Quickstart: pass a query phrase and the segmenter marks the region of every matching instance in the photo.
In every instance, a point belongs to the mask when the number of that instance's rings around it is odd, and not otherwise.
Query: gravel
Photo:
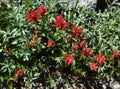
[[[81,6],[87,6],[91,8],[95,7],[97,0],[79,0],[79,1],[78,5]],[[70,5],[73,6],[76,4],[76,0],[58,0],[58,2],[70,2]]]

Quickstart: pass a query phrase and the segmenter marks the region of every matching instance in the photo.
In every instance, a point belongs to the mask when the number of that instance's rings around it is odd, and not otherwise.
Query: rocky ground
[[[52,87],[53,88],[51,88],[46,85],[42,85],[42,83],[36,83],[36,87],[32,88],[35,89],[120,89],[120,77],[116,76],[114,77],[100,78],[88,76],[88,77],[78,79],[74,77],[73,78],[69,77],[68,76],[68,81],[65,80],[63,76],[63,79],[61,79],[61,82],[56,85],[53,84]]]
[[[116,76],[115,77],[111,77],[103,78],[104,79],[100,78],[98,78],[89,76],[87,77],[78,79],[76,78],[71,78],[73,79],[69,78],[68,79],[69,83],[66,82],[65,79],[62,79],[61,83],[56,86],[52,86],[54,87],[52,89],[120,89],[120,77]],[[51,89],[49,87],[43,87],[42,84],[37,84],[41,86],[38,86],[38,88],[36,87],[33,89]]]
[[[120,78],[119,76],[115,76],[103,78],[98,78],[94,76],[89,76],[77,79],[79,78],[75,77],[70,77],[72,76],[67,77],[68,79],[67,81],[65,76],[64,76],[59,80],[61,81],[57,81],[60,83],[53,83],[51,86],[51,87],[42,80],[41,79],[37,82],[35,83],[35,87],[31,88],[34,89],[120,89]],[[13,89],[28,89],[27,87],[25,87],[27,88],[23,87],[22,88],[18,86],[15,88]],[[3,87],[2,83],[1,85],[0,83],[0,89],[8,89],[4,87]]]
[[[97,2],[97,0],[79,0],[79,1],[78,5],[81,6],[82,6],[95,7],[95,6]],[[58,2],[70,2],[71,7],[72,6],[75,5],[76,1],[77,0],[58,0]]]

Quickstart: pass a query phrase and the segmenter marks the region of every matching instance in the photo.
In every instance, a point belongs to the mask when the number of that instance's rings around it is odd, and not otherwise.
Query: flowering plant
[[[29,4],[26,4],[27,0],[23,5],[19,6],[18,2],[12,2],[17,6],[12,6],[8,10],[4,11],[5,15],[9,22],[6,21],[5,28],[1,24],[0,30],[0,34],[2,38],[0,40],[0,50],[1,60],[2,60],[0,64],[1,68],[0,74],[3,74],[4,76],[0,75],[0,82],[10,82],[10,86],[14,86],[13,83],[20,84],[25,86],[32,87],[32,83],[33,83],[42,76],[47,82],[47,76],[50,83],[51,83],[51,78],[57,78],[64,75],[69,75],[76,76],[80,75],[83,77],[89,76],[89,73],[103,77],[109,75],[111,75],[115,73],[119,73],[118,69],[120,68],[120,54],[119,47],[120,43],[118,41],[120,37],[119,36],[117,29],[119,25],[115,23],[119,23],[117,16],[111,23],[111,17],[104,14],[108,12],[98,13],[90,9],[88,13],[88,8],[84,7],[78,8],[74,7],[69,9],[63,7],[60,3],[50,7],[47,6],[47,4],[43,5],[41,1],[36,6],[34,2],[29,2]],[[61,5],[61,8],[59,9],[57,5]],[[103,19],[110,20],[107,22]],[[115,13],[119,15],[119,12]],[[114,35],[111,36],[111,34],[116,34]],[[59,13],[56,12],[60,10]],[[30,6],[34,5],[34,7]],[[111,39],[108,38],[111,37]],[[67,4],[62,4],[65,5]],[[114,38],[115,35],[115,39]]]

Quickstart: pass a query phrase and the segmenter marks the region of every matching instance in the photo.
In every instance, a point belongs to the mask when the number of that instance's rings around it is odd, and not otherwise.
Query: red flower
[[[56,27],[60,27],[58,28],[63,30],[69,27],[69,23],[64,20],[66,19],[62,16],[61,15],[57,16],[54,22],[54,24]]]
[[[97,71],[98,69],[98,67],[96,63],[90,63],[90,67],[91,71]]]
[[[71,37],[68,37],[66,38],[67,42],[71,42]]]
[[[47,11],[47,8],[43,6],[41,6],[37,8],[36,13],[41,16],[44,16]]]
[[[61,22],[61,27],[59,28],[63,30],[69,27],[69,23],[67,22],[63,22],[62,24]]]
[[[78,39],[81,35],[82,37],[83,33],[82,29],[75,26],[73,26],[73,34],[75,35],[75,39]]]
[[[120,58],[120,52],[115,50],[113,55],[113,59],[116,60],[119,58]]]
[[[86,45],[86,41],[84,40],[80,42],[80,47],[85,47]]]
[[[48,43],[47,47],[50,48],[50,47],[54,47],[54,45],[55,41],[53,40],[49,40]]]
[[[34,30],[34,32],[37,36],[40,32],[40,30]]]
[[[73,63],[74,58],[71,54],[67,54],[64,59],[65,59],[65,64],[67,64],[68,65]]]
[[[99,54],[101,55],[96,55],[95,58],[96,61],[101,65],[105,63],[106,57],[105,59],[104,55],[103,55]]]
[[[37,39],[37,37],[33,36],[32,35],[31,43],[34,44],[36,43]]]
[[[74,43],[74,45],[72,47],[73,50],[77,50],[79,47],[77,43]]]
[[[64,23],[65,18],[63,16],[59,15],[58,15],[55,20],[54,22],[55,26],[59,26],[63,21]]]
[[[42,17],[38,16],[36,12],[34,11],[29,11],[27,15],[27,20],[30,22],[37,23],[38,19]]]
[[[85,48],[83,49],[82,50],[82,55],[86,57],[88,59],[89,56],[93,54],[92,49],[93,48]]]
[[[22,76],[24,74],[24,70],[20,69],[16,72],[18,76]]]

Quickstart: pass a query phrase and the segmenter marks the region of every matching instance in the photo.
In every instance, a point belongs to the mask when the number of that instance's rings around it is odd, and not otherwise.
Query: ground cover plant
[[[7,5],[2,5],[0,8],[0,66],[1,70],[0,71],[0,82],[4,84],[7,87],[12,89],[18,85],[25,87],[31,88],[35,86],[35,82],[39,81],[43,81],[51,87],[60,83],[62,76],[65,76],[67,82],[67,77],[72,77],[83,78],[87,76],[96,76],[102,78],[108,76],[116,75],[120,75],[120,17],[119,15],[120,13],[119,7],[112,4],[114,6],[110,6],[103,12],[96,12],[95,10],[88,8],[84,6],[79,8],[76,1],[76,5],[70,7],[68,3],[59,3],[55,0],[39,0],[41,1],[33,0],[35,1],[30,0],[26,1],[27,0],[19,0],[17,1],[7,0],[3,2]]]

